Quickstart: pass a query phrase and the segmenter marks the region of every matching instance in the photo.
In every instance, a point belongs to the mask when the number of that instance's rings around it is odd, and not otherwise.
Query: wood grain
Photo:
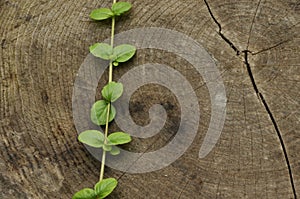
[[[226,122],[220,140],[212,152],[204,159],[198,159],[198,153],[209,124],[211,110],[208,90],[202,78],[191,65],[181,58],[166,52],[145,50],[139,51],[133,61],[120,67],[115,73],[115,79],[119,78],[133,66],[150,62],[166,64],[181,72],[189,81],[195,90],[201,107],[201,119],[197,136],[193,144],[183,156],[165,169],[145,174],[127,174],[107,168],[105,175],[119,178],[119,186],[109,198],[281,198],[296,198],[300,193],[300,124],[299,102],[300,76],[300,37],[299,12],[300,4],[299,0],[258,0],[254,1],[214,0],[170,0],[166,1],[152,0],[132,1],[134,8],[129,15],[118,20],[116,31],[120,32],[139,27],[163,27],[181,32],[201,43],[214,59],[222,75],[228,97]],[[2,0],[0,4],[0,44],[0,83],[0,198],[71,198],[72,194],[83,187],[92,187],[98,178],[99,164],[76,139],[77,135],[72,118],[72,93],[77,71],[87,55],[89,45],[107,38],[110,33],[110,23],[92,23],[87,16],[92,9],[111,5],[109,1],[54,1],[26,0],[22,1]],[[146,151],[158,149],[169,141],[176,132],[180,115],[178,104],[174,95],[160,87],[149,85],[138,90],[132,98],[131,111],[134,120],[139,124],[146,124],[149,119],[148,110],[155,102],[165,105],[169,117],[165,127],[156,138],[136,139],[128,146],[134,151]],[[112,129],[119,128],[113,124]],[[105,79],[98,83],[103,84]]]

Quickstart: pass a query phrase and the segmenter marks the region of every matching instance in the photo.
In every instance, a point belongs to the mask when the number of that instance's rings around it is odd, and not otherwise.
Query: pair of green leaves
[[[130,10],[132,6],[130,3],[126,2],[117,2],[112,5],[111,9],[109,8],[102,8],[93,10],[90,15],[90,18],[94,20],[103,20],[108,19],[115,16],[119,16],[126,12]]]
[[[102,90],[102,97],[105,99],[95,102],[91,109],[91,121],[97,125],[103,125],[113,120],[116,114],[116,110],[111,103],[116,101],[123,93],[123,85],[115,82],[109,82]],[[88,130],[81,133],[78,137],[79,141],[90,146],[98,148],[103,148],[104,151],[109,151],[112,155],[116,155],[120,153],[119,149],[116,145],[127,143],[131,141],[130,135],[122,132],[115,132],[106,137],[102,132],[95,130]],[[125,44],[114,47],[104,43],[96,43],[90,47],[90,52],[95,56],[111,62],[114,66],[118,66],[119,63],[127,61],[134,56],[136,49],[135,47],[127,44]],[[99,181],[94,187],[94,189],[89,188],[85,188],[77,192],[71,199],[101,199],[106,197],[114,190],[117,185],[117,180],[113,178],[110,178]],[[111,8],[102,8],[91,11],[90,17],[95,20],[103,20],[113,18],[112,28],[114,31],[114,22],[115,16],[119,16],[131,9],[132,5],[126,2],[118,2],[113,4]],[[103,170],[100,171],[103,175]],[[113,40],[113,34],[112,36],[112,42]]]
[[[125,62],[132,58],[134,55],[136,51],[136,48],[133,46],[128,44],[124,44],[117,46],[114,48],[111,46],[105,43],[97,43],[89,47],[91,53],[95,56],[101,58],[105,60],[109,60],[113,62],[114,66],[118,66],[118,63]]]
[[[95,56],[112,62],[114,66],[118,66],[119,63],[127,61],[133,57],[136,51],[135,47],[131,45],[125,44],[120,45],[114,48],[112,46],[105,43],[97,43],[91,46],[90,47],[90,52]],[[94,10],[91,12],[90,17],[95,20],[103,20],[108,19],[115,16],[119,16],[124,13],[130,10],[132,6],[129,2],[117,2],[112,5],[111,9],[107,8],[102,8]]]
[[[107,137],[107,141],[106,144],[104,143],[105,139],[104,134],[101,132],[97,130],[88,130],[83,132],[78,136],[78,140],[83,143],[96,148],[103,148],[103,150],[108,151],[113,155],[117,155],[121,152],[120,151],[117,147],[114,147],[117,145],[129,143],[131,140],[131,138],[129,134],[122,132],[118,132],[112,133]]]
[[[117,180],[113,178],[106,178],[108,179],[104,179],[96,184],[94,187],[94,189],[89,188],[85,188],[81,190],[74,194],[75,195],[71,198],[74,199],[102,199],[106,197],[116,188],[117,184]]]
[[[110,82],[102,89],[101,93],[104,99],[105,100],[100,100],[94,103],[91,109],[91,119],[94,124],[99,125],[105,125],[107,117],[108,109],[109,104],[110,104],[109,115],[109,122],[110,122],[114,119],[116,114],[116,110],[114,106],[110,103],[115,101],[122,95],[123,91],[123,86],[121,83],[111,82]]]

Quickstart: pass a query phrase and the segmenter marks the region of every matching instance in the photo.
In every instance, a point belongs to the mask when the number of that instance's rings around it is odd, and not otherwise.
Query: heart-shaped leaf
[[[91,53],[95,56],[101,58],[105,60],[110,60],[112,59],[113,49],[111,46],[105,43],[95,43],[94,45],[90,46],[90,48],[89,48]]]
[[[73,195],[72,199],[96,199],[97,197],[97,196],[94,190],[89,188],[84,188]]]
[[[112,6],[112,9],[111,9],[114,14],[118,16],[130,10],[132,6],[131,3],[127,2],[116,2],[118,3],[114,3]]]
[[[96,184],[95,187],[95,192],[98,198],[102,199],[108,196],[116,187],[118,183],[116,179],[112,178],[106,178],[108,179],[104,179]]]
[[[101,9],[96,9],[91,12],[90,17],[91,19],[96,20],[104,20],[112,17],[113,15],[114,17],[114,13],[108,8],[99,8]]]
[[[110,134],[107,138],[109,142],[109,144],[114,145],[125,144],[130,142],[131,140],[131,136],[129,134],[122,132],[117,132]]]
[[[120,154],[120,149],[117,147],[116,146],[112,146],[112,150],[110,152],[111,155],[116,155]]]
[[[123,91],[123,85],[121,83],[111,82],[107,84],[102,90],[102,96],[109,102],[114,102],[122,95]]]
[[[91,119],[94,124],[99,125],[105,125],[106,123],[108,108],[108,103],[104,100],[100,100],[95,103],[94,104],[91,109]],[[114,119],[116,114],[116,110],[114,106],[112,105],[110,105],[109,120],[108,122],[110,122]]]
[[[129,59],[133,57],[136,51],[136,48],[134,46],[126,44],[121,44],[123,45],[120,45],[114,48],[113,51],[114,62],[125,62],[129,60]]]

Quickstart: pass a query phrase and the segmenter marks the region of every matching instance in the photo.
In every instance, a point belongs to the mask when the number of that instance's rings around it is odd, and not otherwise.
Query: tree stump
[[[159,63],[169,65],[185,76],[195,90],[201,110],[201,120],[196,138],[184,155],[164,169],[144,174],[130,174],[107,168],[104,176],[119,178],[119,186],[109,198],[281,198],[295,198],[300,195],[300,114],[299,110],[300,70],[300,24],[300,2],[296,0],[235,1],[231,0],[201,0],[131,1],[133,5],[132,11],[125,17],[119,18],[116,29],[117,33],[140,27],[162,27],[183,33],[200,43],[214,59],[221,74],[225,86],[227,98],[227,113],[224,127],[220,138],[212,152],[204,158],[198,158],[199,150],[207,131],[211,113],[209,93],[205,81],[185,60],[170,53],[157,50],[140,50],[130,63],[124,65],[114,72],[116,80],[132,67],[146,63]],[[105,40],[110,34],[110,23],[99,23],[91,22],[88,17],[92,9],[111,6],[111,1],[55,1],[25,0],[21,1],[3,0],[0,4],[1,43],[0,54],[1,61],[0,74],[1,81],[0,88],[0,158],[0,198],[71,198],[74,193],[83,187],[91,187],[97,182],[100,163],[92,157],[83,145],[77,141],[77,135],[72,116],[72,95],[74,82],[80,65],[88,54],[88,47],[94,43]],[[148,110],[153,104],[160,103],[165,107],[168,117],[166,124],[159,134],[153,138],[143,139],[136,138],[128,147],[133,151],[149,151],[157,149],[167,144],[177,131],[180,118],[180,109],[174,95],[163,87],[156,85],[146,85],[134,93],[131,99],[130,108],[133,120],[141,126],[149,122]],[[107,79],[103,78],[98,84],[104,84]],[[112,128],[119,128],[113,124]]]

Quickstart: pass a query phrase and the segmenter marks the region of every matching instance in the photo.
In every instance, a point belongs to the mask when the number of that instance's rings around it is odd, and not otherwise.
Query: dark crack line
[[[268,51],[277,47],[283,44],[292,40],[293,39],[289,39],[282,41],[272,46],[261,50],[256,52],[253,52],[252,55],[256,55],[263,52]]]
[[[208,0],[204,0],[205,3],[207,7],[209,13],[214,22],[217,24],[218,28],[219,28],[218,33],[225,42],[236,52],[236,55],[240,55],[240,52],[236,46],[222,33],[222,28],[220,24],[217,20],[213,14],[207,1]]]
[[[245,64],[249,75],[254,89],[258,97],[262,103],[270,118],[274,127],[280,142],[283,152],[288,169],[290,181],[292,187],[294,198],[295,199],[297,199],[296,189],[295,188],[293,176],[291,167],[288,155],[284,141],[278,125],[272,112],[262,93],[260,93],[255,81],[251,68],[251,67],[248,61],[248,53],[251,53],[248,51],[243,51],[244,54]]]
[[[252,52],[252,55],[256,55],[263,52],[271,50],[279,46],[288,42],[290,42],[294,40],[295,38],[294,36],[293,38],[289,38],[281,41],[271,46],[260,50],[256,52]],[[300,24],[300,22],[299,22],[295,24],[290,27],[289,27],[285,30],[288,31]]]
[[[249,35],[247,43],[247,51],[250,44],[250,42],[253,26],[254,28],[254,24],[257,14],[261,1],[262,0],[259,0],[259,1],[256,8],[255,13],[253,17],[249,33]]]
[[[244,62],[246,66],[247,70],[249,76],[254,89],[258,97],[259,98],[260,98],[259,96],[259,92],[260,93],[255,81],[254,77],[252,73],[251,67],[248,61],[248,53],[252,53],[250,51],[246,50],[241,52],[245,53],[244,54]]]
[[[289,174],[290,181],[292,188],[294,199],[297,199],[296,189],[295,188],[293,176],[291,167],[288,155],[284,141],[278,125],[271,110],[270,110],[269,106],[264,97],[259,91],[252,72],[251,67],[248,60],[248,54],[252,52],[247,49],[241,52],[244,53],[244,62],[246,66],[248,74],[252,83],[254,89],[258,98],[262,103],[271,120],[276,132],[280,142],[283,152],[288,170]],[[241,54],[237,47],[222,33],[222,29],[221,25],[217,20],[213,14],[207,0],[204,0],[205,3],[207,7],[209,13],[214,22],[216,23],[219,29],[218,33],[225,42],[230,45],[231,48],[236,52],[237,56]],[[278,46],[288,41],[283,41],[273,46],[251,54],[253,55],[269,50]],[[254,22],[258,9],[259,6],[261,1],[259,1],[255,14],[253,21]]]

